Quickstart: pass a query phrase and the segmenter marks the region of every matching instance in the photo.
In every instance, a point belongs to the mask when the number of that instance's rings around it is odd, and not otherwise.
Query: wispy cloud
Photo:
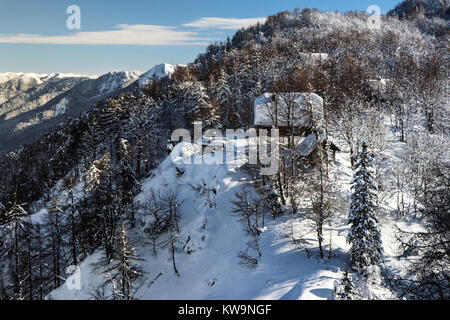
[[[200,28],[207,29],[219,29],[232,30],[239,29],[242,27],[247,27],[258,23],[263,23],[266,21],[266,17],[254,18],[229,18],[209,17],[205,17],[183,25],[183,26],[188,27]]]
[[[0,34],[0,43],[48,44],[67,44],[90,45],[205,45],[212,41],[219,39],[214,38],[208,38],[200,36],[198,32],[182,31],[172,26],[148,25],[131,25],[121,24],[114,27],[114,30],[99,31],[79,32],[70,35],[54,36],[49,36],[34,34]]]
[[[111,30],[80,32],[64,35],[53,36],[51,35],[29,34],[0,34],[0,43],[45,44],[80,45],[188,45],[206,45],[213,41],[221,40],[216,33],[214,37],[206,37],[205,32],[195,31],[186,31],[174,26],[148,25],[135,25],[119,24]],[[200,29],[234,30],[256,24],[257,22],[264,23],[267,18],[245,18],[247,19],[233,18],[205,17],[183,25],[185,27],[190,27]]]

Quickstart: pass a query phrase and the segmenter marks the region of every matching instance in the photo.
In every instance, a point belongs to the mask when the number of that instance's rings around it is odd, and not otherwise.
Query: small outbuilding
[[[341,151],[341,148],[330,138],[326,139],[323,134],[311,133],[300,142],[293,151],[293,155],[299,158],[308,158],[313,161],[318,158],[319,155],[318,152],[328,151],[327,158],[328,156],[330,161],[336,160],[336,152]]]

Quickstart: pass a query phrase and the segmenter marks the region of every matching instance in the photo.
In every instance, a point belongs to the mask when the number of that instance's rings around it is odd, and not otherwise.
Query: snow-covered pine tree
[[[375,200],[377,188],[372,176],[371,168],[372,166],[372,159],[369,154],[367,148],[367,144],[363,142],[361,151],[358,156],[359,160],[355,166],[356,172],[352,184],[352,191],[349,219],[351,227],[347,240],[351,245],[351,268],[363,276],[367,276],[367,267],[374,265],[379,266],[382,262],[382,249],[381,236],[376,215],[376,209]]]
[[[220,109],[218,105],[211,103],[208,96],[205,88],[202,83],[198,81],[194,81],[188,88],[181,102],[184,108],[186,114],[185,118],[187,125],[192,125],[196,121],[201,121],[203,124],[203,128],[207,129],[220,127]]]
[[[0,256],[6,257],[10,257],[9,275],[11,279],[14,299],[19,300],[23,300],[23,294],[25,274],[22,266],[22,262],[24,254],[25,246],[24,240],[27,234],[29,222],[27,218],[29,215],[24,208],[25,204],[20,204],[16,202],[11,207],[11,208],[6,214],[6,219],[7,223],[1,226],[0,233],[2,236],[0,243]]]
[[[66,213],[59,207],[59,198],[55,197],[50,203],[49,214],[44,217],[43,235],[48,242],[46,250],[49,254],[48,259],[48,263],[52,270],[51,273],[51,279],[53,288],[57,288],[63,284],[62,279],[64,275],[65,266],[64,249],[67,245],[67,242],[64,236],[66,227],[64,219]]]
[[[107,256],[111,258],[114,242],[114,236],[121,220],[122,211],[119,204],[118,196],[113,188],[113,168],[110,154],[106,153],[102,158],[93,162],[85,176],[85,186],[84,191],[87,197],[87,205],[84,209],[84,213],[86,226],[82,226],[87,232],[86,236],[89,240],[91,248],[96,248],[101,245]]]
[[[218,78],[214,85],[211,89],[211,94],[214,99],[218,102],[221,107],[224,107],[228,105],[230,97],[231,97],[230,90],[228,83],[229,76],[228,75],[221,67],[220,72]]]
[[[133,149],[128,140],[122,138],[119,140],[118,155],[119,159],[118,178],[118,188],[120,203],[121,210],[124,210],[126,212],[132,228],[134,228],[135,224],[134,207],[133,203],[134,195],[137,194],[140,189],[138,185],[139,183],[133,169]]]
[[[143,261],[136,254],[134,247],[129,241],[126,228],[124,222],[116,234],[116,246],[113,251],[111,263],[107,270],[107,280],[106,284],[110,283],[113,289],[112,296],[113,300],[133,300],[136,289],[136,284],[139,279],[143,277],[143,271],[136,265],[138,261]]]
[[[336,285],[333,294],[336,300],[354,300],[354,296],[353,298],[355,287],[351,277],[348,272],[347,268],[343,275],[341,282]]]
[[[221,122],[225,127],[229,127],[230,123],[229,119],[232,117],[231,99],[232,95],[231,96],[230,88],[228,83],[229,79],[229,75],[221,67],[220,69],[217,81],[211,87],[211,96],[218,105],[219,109],[221,110],[222,116]]]

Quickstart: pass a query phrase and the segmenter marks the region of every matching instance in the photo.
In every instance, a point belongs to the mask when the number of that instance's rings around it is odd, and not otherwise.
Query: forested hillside
[[[77,118],[84,112],[90,111],[98,102],[117,95],[122,89],[130,85],[139,78],[140,72],[128,72],[114,71],[100,76],[84,76],[68,74],[46,74],[42,75],[32,74],[5,74],[13,77],[12,79],[0,84],[0,91],[2,96],[0,100],[0,133],[3,138],[0,147],[0,156],[15,150],[24,144],[34,143],[40,135],[47,132],[66,120],[70,118]]]
[[[0,158],[0,263],[0,299],[89,298],[94,299],[183,298],[183,288],[196,288],[194,296],[200,298],[302,298],[373,299],[401,298],[416,299],[450,299],[449,134],[449,21],[436,17],[425,17],[434,28],[423,28],[423,21],[382,15],[380,30],[367,28],[367,14],[358,12],[336,13],[306,9],[279,13],[268,18],[265,24],[242,29],[225,42],[212,44],[191,65],[177,66],[171,77],[155,78],[144,86],[133,86],[116,97],[99,102],[95,108],[78,118],[68,120],[36,141]],[[297,141],[294,132],[290,130],[281,147],[279,168],[273,176],[261,176],[261,166],[237,162],[212,168],[205,164],[184,166],[167,156],[178,148],[170,141],[172,132],[179,128],[193,129],[193,122],[201,121],[204,129],[247,129],[254,126],[254,100],[265,92],[279,94],[293,92],[313,92],[323,98],[323,121],[319,128],[326,141],[313,159],[299,159],[296,154]],[[81,266],[82,275],[89,276],[89,285],[83,284],[82,289],[70,290],[64,280],[70,276],[68,266]],[[194,152],[196,145],[181,144],[184,153]],[[241,289],[235,286],[234,277],[247,284]],[[203,267],[207,279],[194,277]],[[337,146],[335,156],[331,155],[330,142]],[[308,277],[327,280],[307,282]],[[221,262],[209,268],[209,260]],[[278,273],[277,261],[283,265]]]

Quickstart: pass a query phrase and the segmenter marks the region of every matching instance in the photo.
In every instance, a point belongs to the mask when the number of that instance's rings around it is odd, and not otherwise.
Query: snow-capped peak
[[[175,70],[175,66],[166,63],[162,63],[162,64],[157,65],[152,68],[142,75],[138,81],[139,84],[142,85],[148,84],[155,76],[157,79],[161,79],[165,77],[170,77],[173,73]]]

